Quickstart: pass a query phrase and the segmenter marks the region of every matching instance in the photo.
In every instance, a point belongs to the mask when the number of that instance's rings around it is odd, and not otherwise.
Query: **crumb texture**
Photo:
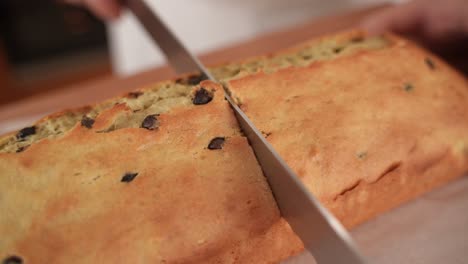
[[[261,72],[272,73],[284,68],[291,67],[299,67],[308,65],[318,61],[330,60],[339,57],[351,55],[358,52],[376,50],[387,47],[391,44],[386,38],[378,36],[374,37],[365,37],[361,32],[355,31],[351,31],[334,36],[313,40],[296,46],[283,51],[266,56],[260,56],[240,62],[229,63],[218,67],[214,67],[210,69],[215,78],[223,82],[249,75],[253,73]]]
[[[8,153],[22,151],[21,149],[29,146],[43,139],[53,139],[62,136],[75,126],[80,125],[87,128],[92,129],[95,124],[95,118],[102,113],[108,112],[117,105],[125,106],[126,111],[115,117],[109,125],[96,132],[108,132],[123,128],[136,127],[141,127],[142,123],[148,115],[157,115],[168,111],[173,108],[191,105],[191,96],[193,85],[183,84],[175,82],[163,82],[138,92],[133,92],[123,97],[112,99],[96,105],[93,107],[86,107],[82,109],[66,111],[45,118],[34,125],[35,132],[23,137],[16,133],[0,138],[0,153],[4,152]]]

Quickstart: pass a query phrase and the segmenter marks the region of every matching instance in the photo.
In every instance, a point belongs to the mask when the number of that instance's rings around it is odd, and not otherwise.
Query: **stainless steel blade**
[[[195,71],[200,72],[207,79],[215,80],[200,62],[198,59],[189,52],[178,38],[173,34],[165,24],[150,8],[143,0],[125,0],[124,2],[129,10],[131,10],[146,31],[162,51],[171,66],[178,74],[191,73]]]
[[[335,217],[307,190],[305,186],[266,140],[245,114],[235,103],[226,91],[225,93],[226,99],[230,104],[242,129],[251,145],[271,188],[281,213],[295,232],[301,239],[306,247],[312,254],[319,264],[326,263],[335,263],[360,264],[365,263],[363,258],[358,251],[352,239],[348,233]],[[169,62],[178,73],[183,73],[199,71],[208,79],[216,81],[204,67],[184,46],[142,0],[127,0],[127,4],[156,43],[165,54]]]

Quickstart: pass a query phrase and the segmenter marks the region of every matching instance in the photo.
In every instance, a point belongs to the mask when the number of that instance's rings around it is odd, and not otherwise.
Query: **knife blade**
[[[337,263],[360,264],[365,262],[351,237],[341,224],[307,189],[294,172],[279,155],[263,136],[246,115],[237,105],[225,89],[225,96],[233,110],[242,130],[247,138],[266,177],[282,215],[302,241],[305,247],[314,257],[319,264],[326,263]],[[137,18],[143,27],[163,52],[171,66],[179,73],[199,72],[207,79],[216,81],[196,57],[192,55],[148,5],[142,0],[127,0],[125,4]]]

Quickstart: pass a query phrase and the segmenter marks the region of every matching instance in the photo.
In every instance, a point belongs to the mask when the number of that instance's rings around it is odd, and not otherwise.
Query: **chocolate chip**
[[[13,255],[8,257],[3,260],[2,264],[22,264],[23,262],[23,261],[20,257],[16,256]]]
[[[367,156],[367,152],[363,151],[365,152],[359,152],[357,155],[358,158],[361,159],[365,159]]]
[[[183,78],[176,79],[176,83],[187,85],[197,85],[202,81],[206,79],[204,75],[200,74],[196,74],[198,75],[191,75],[187,77]]]
[[[213,94],[205,89],[205,88],[202,87],[196,91],[192,102],[196,105],[201,105],[209,103],[213,98]]]
[[[406,83],[404,87],[405,91],[409,92],[413,90],[414,88],[412,84],[408,83]]]
[[[144,94],[142,93],[144,92],[136,91],[134,92],[129,92],[127,95],[128,98],[135,99]]]
[[[337,47],[333,49],[333,52],[335,53],[339,53],[345,48],[341,47]]]
[[[436,69],[435,68],[435,64],[430,58],[426,57],[425,60],[426,65],[432,70]]]
[[[149,130],[153,130],[159,127],[159,122],[157,119],[157,114],[153,115],[149,115],[145,117],[141,125],[141,128],[145,128]]]
[[[353,43],[358,43],[364,41],[364,37],[362,36],[357,36],[351,39],[352,44]]]
[[[27,137],[36,133],[36,127],[34,126],[30,126],[32,127],[26,127],[20,130],[16,135],[17,139],[25,139]]]
[[[208,149],[213,150],[218,149],[222,149],[225,141],[225,138],[223,137],[216,137],[212,139],[208,145]]]
[[[121,180],[121,182],[128,182],[126,183],[133,181],[136,177],[138,174],[139,173],[128,172],[126,173],[125,173]]]
[[[93,128],[92,127],[95,122],[95,120],[89,117],[85,116],[84,115],[81,121],[81,126],[83,126],[89,129]]]
[[[267,138],[273,133],[271,132],[267,132],[261,131],[261,133],[265,136],[263,137]]]
[[[23,151],[29,147],[29,145],[25,145],[25,146],[18,147],[18,150],[17,148],[16,153],[22,152]]]

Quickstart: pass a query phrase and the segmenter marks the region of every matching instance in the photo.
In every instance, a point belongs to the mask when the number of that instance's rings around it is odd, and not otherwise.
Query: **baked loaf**
[[[227,81],[227,86],[244,111],[265,135],[267,139],[315,195],[348,227],[352,227],[450,180],[461,176],[468,171],[468,83],[466,79],[435,56],[404,39],[391,35],[387,35],[377,41],[379,49],[354,51],[350,54],[320,61],[301,67],[286,67],[267,66],[273,75],[263,71]],[[346,40],[365,45],[365,35],[358,31],[339,36],[337,42]],[[300,54],[304,46],[298,46],[282,54],[287,58],[291,53]],[[349,49],[338,43],[335,51],[348,53]]]
[[[201,82],[196,75],[176,80],[160,83],[96,105],[49,116],[32,126],[0,138],[0,261],[11,263],[276,263],[300,252],[304,246],[281,217],[255,158],[240,130],[218,84],[207,81]],[[407,41],[394,36],[368,37],[360,32],[348,32],[308,42],[279,53],[211,68],[212,72],[231,92],[244,110],[311,190],[346,226],[351,227],[468,171],[468,82],[437,58]]]

